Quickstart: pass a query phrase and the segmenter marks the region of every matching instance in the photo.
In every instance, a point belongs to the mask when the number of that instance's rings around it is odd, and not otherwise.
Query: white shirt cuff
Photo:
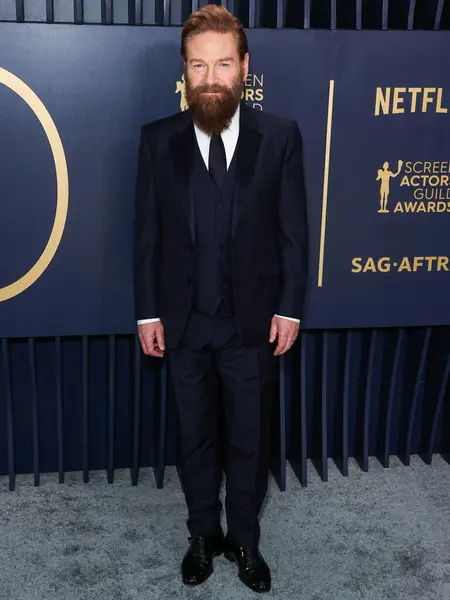
[[[274,316],[285,319],[298,323],[300,323],[300,319],[289,317],[284,316],[275,314]]]
[[[160,319],[158,318],[154,318],[150,319],[138,320],[137,323],[139,325],[147,323],[156,322],[160,321]],[[274,316],[281,318],[283,318],[300,324],[300,320],[296,318],[288,317],[280,315],[275,314]]]
[[[153,319],[149,319],[139,320],[137,321],[137,325],[139,325],[147,323],[156,322],[160,321],[160,319],[158,318],[151,318]]]

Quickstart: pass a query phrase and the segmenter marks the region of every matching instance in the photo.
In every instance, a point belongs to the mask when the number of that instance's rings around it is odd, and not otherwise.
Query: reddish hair
[[[181,40],[181,54],[184,60],[186,60],[186,44],[187,40],[197,34],[209,31],[214,31],[220,33],[233,33],[237,42],[240,60],[243,61],[248,51],[248,42],[245,30],[238,18],[234,16],[224,7],[213,4],[208,4],[192,14],[185,23],[182,29]]]

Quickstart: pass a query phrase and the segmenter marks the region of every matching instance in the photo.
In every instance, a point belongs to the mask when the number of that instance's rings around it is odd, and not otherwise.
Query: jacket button
[[[192,279],[189,277],[187,277],[186,280],[189,286],[190,285],[192,284]]]
[[[194,249],[194,247],[192,243],[190,243],[189,246],[188,245],[190,251],[192,252]]]

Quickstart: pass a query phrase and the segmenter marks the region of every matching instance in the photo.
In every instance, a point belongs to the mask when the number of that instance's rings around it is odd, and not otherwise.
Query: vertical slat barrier
[[[74,23],[77,24],[83,24],[84,20],[84,11],[83,0],[74,0]]]
[[[301,457],[300,478],[300,482],[303,487],[307,487],[307,432],[306,409],[306,384],[307,362],[307,332],[302,332],[300,337],[301,343],[301,363],[300,367],[301,371],[300,375],[301,379],[300,399],[301,419]]]
[[[426,360],[427,358],[432,328],[428,327],[425,334],[420,358],[419,367],[416,376],[415,385],[411,405],[409,418],[405,452],[403,458],[403,462],[406,466],[410,465],[411,450],[413,433],[417,408],[421,385],[425,369]]]
[[[362,0],[356,0],[356,30],[361,30],[362,28]]]
[[[12,399],[11,373],[10,369],[9,346],[7,339],[3,338],[2,340],[3,374],[5,383],[6,403],[7,446],[8,458],[9,491],[13,491],[15,488],[14,455],[14,437],[13,422]]]
[[[426,464],[431,465],[433,452],[434,451],[440,416],[443,408],[447,385],[448,385],[450,374],[450,354],[449,354],[443,376],[439,391],[438,400],[436,406],[428,447],[424,460]]]
[[[348,476],[348,463],[349,459],[348,452],[348,431],[349,409],[350,381],[350,373],[352,353],[352,344],[354,336],[354,331],[348,330],[346,338],[346,348],[344,374],[343,397],[342,417],[343,421],[342,438],[342,476]]]
[[[83,458],[83,479],[84,483],[89,483],[89,422],[88,417],[89,395],[89,375],[88,360],[89,356],[88,337],[83,335],[82,340],[82,423],[83,431],[82,436]]]
[[[164,26],[168,26],[170,25],[171,17],[171,0],[163,0],[163,24]]]
[[[135,0],[128,0],[128,25],[135,25],[136,23],[136,5]]]
[[[101,20],[102,24],[107,25],[111,25],[113,22],[113,0],[101,0]]]
[[[285,4],[286,0],[277,0],[277,28],[284,28],[285,26],[285,8],[286,10]]]
[[[416,0],[410,0],[409,4],[408,19],[407,30],[412,30],[414,26],[414,22],[415,10]]]
[[[330,0],[330,29],[334,31],[337,27],[337,4],[336,0]]]
[[[382,30],[387,30],[388,28],[388,24],[389,4],[389,0],[383,0],[382,7]]]
[[[115,372],[116,368],[115,343],[115,335],[109,335],[109,378],[108,393],[109,397],[108,408],[108,453],[107,476],[108,483],[113,483],[114,479],[114,444],[115,422]]]
[[[249,28],[255,28],[256,26],[257,14],[256,0],[249,0]]]
[[[138,25],[142,25],[143,19],[143,1],[145,0],[135,0],[135,24]]]
[[[198,10],[199,6],[199,0],[192,0],[192,13]]]
[[[24,0],[16,0],[16,22],[21,23],[25,22],[25,17]]]
[[[139,470],[140,433],[140,420],[141,398],[141,369],[142,361],[141,346],[139,336],[135,334],[134,373],[134,421],[133,450],[132,477],[132,485],[136,486],[138,482]]]
[[[55,366],[56,388],[57,427],[58,465],[59,483],[64,483],[64,438],[63,415],[63,405],[62,382],[62,348],[61,337],[59,336],[55,338]]]
[[[221,0],[221,5],[225,7],[231,14],[234,14],[235,12],[235,0]]]
[[[311,0],[304,0],[304,29],[309,29],[310,27],[311,4]]]
[[[382,467],[389,468],[389,463],[390,447],[392,423],[392,415],[397,384],[401,354],[403,349],[406,332],[405,328],[401,328],[398,333],[397,341],[391,377],[388,400],[388,404],[386,413],[385,434],[383,455],[381,458]]]
[[[142,25],[143,4],[143,0],[128,0],[128,25]]]
[[[435,19],[434,26],[434,30],[439,30],[444,6],[444,0],[439,0],[437,5]]]
[[[377,330],[373,329],[371,335],[370,348],[367,369],[367,375],[365,393],[364,408],[363,441],[363,449],[362,468],[364,472],[368,472],[369,468],[369,457],[370,435],[370,412],[371,406],[372,384],[373,375],[375,360],[375,354],[377,339]]]
[[[167,403],[167,363],[164,359],[160,373],[160,409],[159,432],[159,438],[158,447],[156,453],[157,458],[154,470],[155,477],[158,489],[161,489],[163,486],[165,470],[165,443],[166,425]]]
[[[39,442],[38,419],[38,410],[37,387],[36,371],[35,350],[35,342],[34,338],[28,338],[28,356],[30,373],[31,387],[32,429],[33,462],[34,484],[35,486],[39,486],[40,482],[39,453]]]
[[[326,330],[323,334],[322,363],[322,383],[321,406],[321,477],[324,482],[328,482],[328,417],[327,413],[328,395],[328,356],[329,334]]]
[[[54,4],[53,0],[46,0],[46,22],[50,24],[54,22]]]

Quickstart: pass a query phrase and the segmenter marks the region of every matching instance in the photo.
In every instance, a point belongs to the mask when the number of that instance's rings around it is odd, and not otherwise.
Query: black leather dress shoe
[[[239,571],[239,577],[244,584],[252,590],[256,592],[268,592],[271,588],[271,577],[269,568],[262,556],[258,548],[249,548],[237,545],[227,539],[225,549],[224,555],[229,561],[238,563]]]
[[[182,561],[182,571],[183,583],[194,586],[202,583],[210,576],[213,571],[213,558],[221,554],[224,549],[224,537],[219,535],[214,537],[193,537],[188,538],[191,543]]]

